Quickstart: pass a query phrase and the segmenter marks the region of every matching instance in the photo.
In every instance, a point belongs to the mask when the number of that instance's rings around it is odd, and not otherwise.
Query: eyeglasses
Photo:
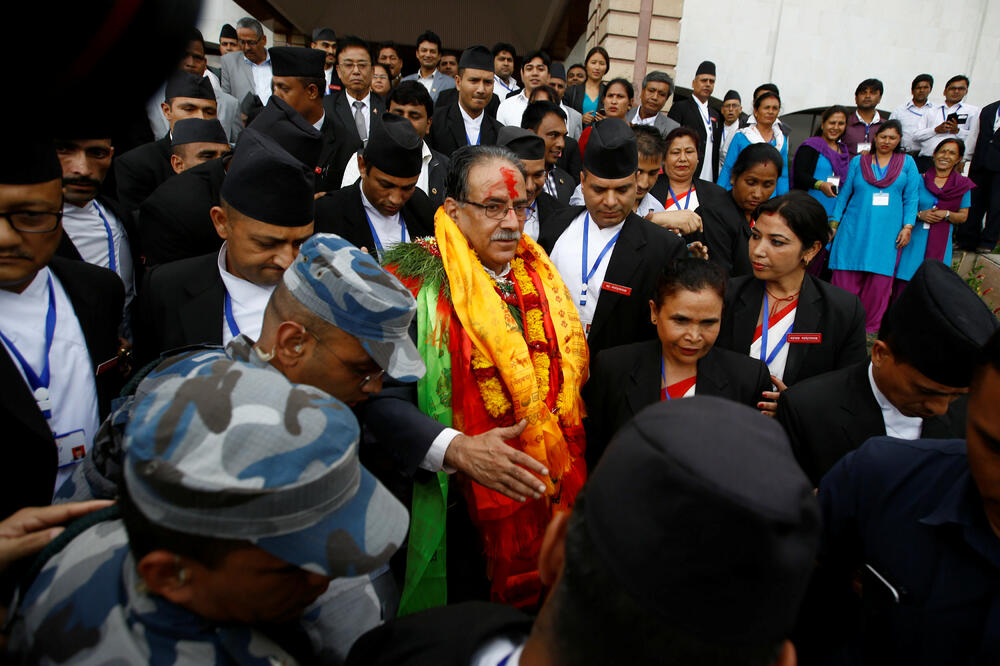
[[[372,77],[373,80],[388,80],[389,78],[388,76],[381,74],[374,74]]]
[[[5,219],[15,231],[28,233],[48,233],[57,229],[63,216],[63,212],[43,211],[17,211],[15,212],[0,213],[0,218]]]
[[[260,41],[260,37],[259,39],[251,40],[239,39],[238,42],[241,47],[256,47]]]
[[[367,61],[356,62],[350,61],[346,61],[338,64],[346,71],[351,71],[356,68],[360,71],[364,71],[370,68],[371,63]]]
[[[529,204],[522,202],[517,202],[512,206],[497,203],[483,204],[466,200],[460,200],[460,204],[466,204],[474,206],[484,211],[487,217],[496,220],[502,220],[507,217],[509,211],[513,210],[517,218],[522,221],[527,219]]]
[[[348,370],[361,379],[358,389],[362,390],[371,383],[378,380],[384,376],[385,370],[381,369],[376,373],[366,375],[360,372],[340,358],[330,345],[327,344],[311,331],[302,326],[302,330],[310,335],[332,355]]]

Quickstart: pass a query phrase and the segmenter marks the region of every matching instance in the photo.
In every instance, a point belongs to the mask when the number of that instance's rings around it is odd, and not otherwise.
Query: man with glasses
[[[106,268],[53,256],[62,236],[63,171],[52,140],[11,137],[4,144],[17,159],[4,160],[0,169],[0,416],[4,424],[5,455],[0,471],[0,516],[6,517],[21,507],[49,505],[54,493],[91,446],[101,419],[109,413],[110,401],[122,382],[117,368],[118,332],[122,317],[125,290],[118,276]]]
[[[265,105],[271,94],[271,64],[267,46],[267,39],[260,22],[250,17],[243,17],[236,23],[236,29],[240,51],[226,54],[221,58],[221,82],[223,90],[239,100],[243,100],[252,91]]]
[[[343,138],[346,155],[359,150],[366,144],[371,133],[371,123],[378,122],[385,109],[384,100],[378,95],[371,92],[372,68],[372,57],[366,42],[355,36],[345,36],[338,40],[337,72],[345,88],[340,93],[324,97],[323,104],[327,114],[335,121],[336,136]]]
[[[957,138],[965,143],[965,160],[969,162],[974,154],[979,127],[980,108],[963,102],[969,90],[969,78],[964,75],[955,75],[947,81],[944,92],[945,102],[939,106],[926,111],[913,137],[920,147],[917,163],[918,168],[922,173],[930,168],[934,151],[938,144],[946,138]]]
[[[225,344],[242,332],[254,338],[259,335],[265,306],[275,286],[298,252],[299,247],[313,232],[314,200],[314,169],[305,165],[285,150],[273,139],[250,127],[241,136],[221,188],[219,204],[211,208],[210,215],[217,234],[225,241],[218,252],[160,265],[148,272],[140,298],[136,335],[136,350],[140,366],[167,350],[198,343]]]
[[[569,508],[584,479],[582,413],[579,392],[586,375],[587,353],[583,332],[569,302],[570,296],[545,252],[522,231],[528,210],[524,171],[516,155],[498,146],[467,146],[454,151],[447,180],[447,196],[435,219],[435,236],[397,245],[387,252],[383,264],[411,289],[417,299],[416,344],[428,372],[414,385],[387,388],[363,406],[364,420],[375,441],[388,448],[399,471],[413,478],[413,515],[400,613],[484,595],[488,589],[483,573],[489,571],[489,594],[494,600],[523,607],[538,603],[541,589],[536,562],[546,524],[554,513]],[[448,472],[463,472],[454,483]]]

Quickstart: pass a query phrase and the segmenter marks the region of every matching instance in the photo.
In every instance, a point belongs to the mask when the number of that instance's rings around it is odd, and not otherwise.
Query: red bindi
[[[505,182],[511,200],[517,200],[517,174],[513,169],[506,167],[501,167],[500,170]]]

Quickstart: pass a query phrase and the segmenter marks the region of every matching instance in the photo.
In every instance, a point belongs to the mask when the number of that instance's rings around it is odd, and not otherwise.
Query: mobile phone
[[[600,115],[605,115],[605,108],[602,106],[600,106],[597,110],[597,112],[596,113]]]
[[[959,121],[959,115],[956,113],[952,113],[947,116],[947,121],[956,123],[956,125]]]
[[[834,195],[838,195],[839,193],[839,189],[837,185],[832,185],[832,192]]]

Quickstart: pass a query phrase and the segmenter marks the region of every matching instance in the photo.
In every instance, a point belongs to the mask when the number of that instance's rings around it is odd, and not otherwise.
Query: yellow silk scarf
[[[527,425],[520,437],[521,448],[527,454],[546,465],[551,479],[545,480],[549,496],[558,492],[558,481],[570,470],[572,463],[559,420],[568,426],[579,426],[585,412],[579,390],[586,379],[588,364],[588,351],[583,330],[568,291],[545,252],[528,235],[522,235],[516,254],[529,261],[541,280],[550,315],[557,337],[564,388],[572,393],[565,396],[560,390],[559,415],[552,413],[544,402],[550,387],[538,385],[536,375],[525,339],[505,304],[495,290],[491,279],[455,222],[445,213],[442,206],[435,215],[435,234],[449,283],[453,309],[472,343],[494,363],[511,397],[517,419],[527,419]]]

